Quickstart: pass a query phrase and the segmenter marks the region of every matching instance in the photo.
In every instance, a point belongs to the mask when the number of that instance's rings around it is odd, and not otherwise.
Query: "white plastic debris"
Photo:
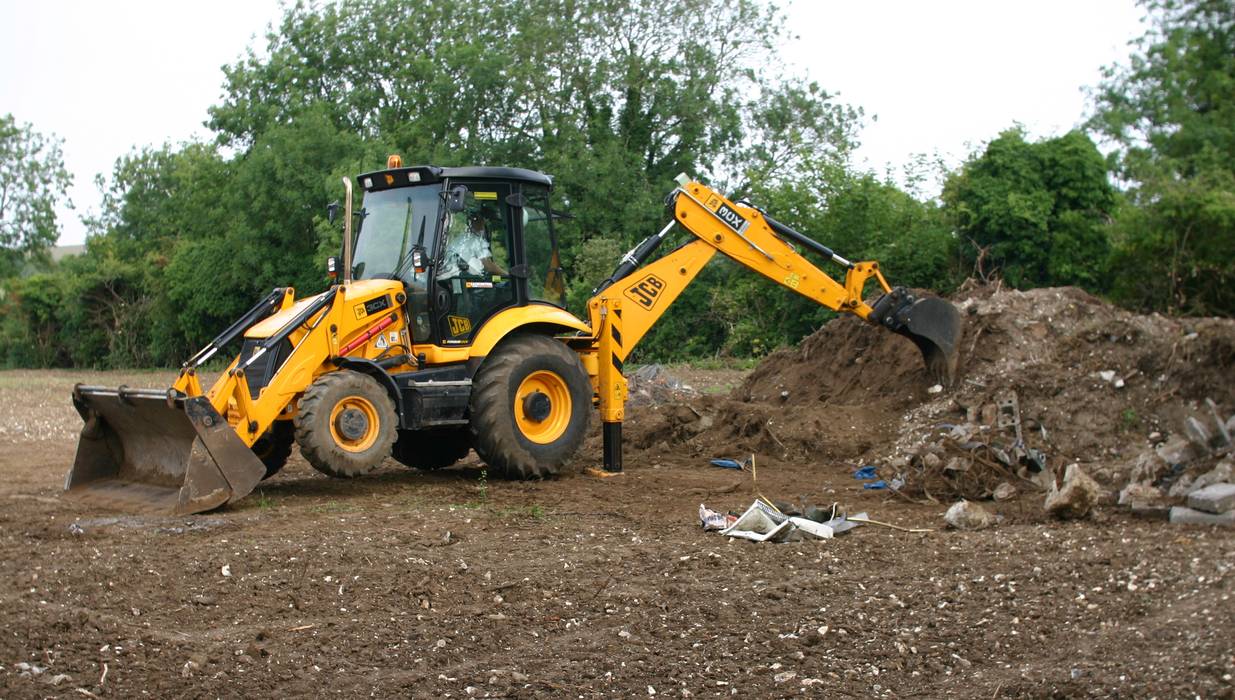
[[[755,501],[748,510],[729,527],[722,531],[722,535],[760,542],[767,541],[785,541],[803,534],[822,539],[829,539],[833,537],[833,531],[829,526],[803,518],[786,516],[761,501]]]

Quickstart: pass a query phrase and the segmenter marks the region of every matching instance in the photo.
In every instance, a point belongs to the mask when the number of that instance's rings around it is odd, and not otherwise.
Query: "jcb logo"
[[[469,318],[461,316],[449,315],[447,318],[451,336],[457,336],[464,335],[470,332],[472,328],[472,324]]]
[[[660,297],[665,287],[665,282],[654,275],[649,274],[638,282],[624,290],[624,295],[646,309],[652,309]]]

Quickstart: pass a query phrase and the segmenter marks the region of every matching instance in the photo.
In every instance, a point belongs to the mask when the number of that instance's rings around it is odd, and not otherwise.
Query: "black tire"
[[[397,439],[392,450],[393,458],[408,467],[423,470],[436,470],[451,466],[468,454],[471,449],[471,437],[469,429],[465,427],[418,430],[399,430]]]
[[[551,476],[575,453],[585,437],[592,404],[592,387],[578,356],[563,343],[547,336],[519,334],[501,343],[487,358],[474,379],[471,403],[471,425],[472,445],[480,457],[500,476],[523,479]]]
[[[397,432],[397,417],[393,402],[383,387],[373,378],[355,371],[339,370],[321,376],[310,385],[300,400],[295,421],[295,435],[303,456],[315,469],[332,477],[348,478],[362,475],[374,469],[391,451]]]
[[[266,470],[263,480],[268,479],[278,473],[285,465],[290,456],[295,438],[295,429],[291,420],[277,420],[271,426],[253,445],[251,449],[265,466]]]

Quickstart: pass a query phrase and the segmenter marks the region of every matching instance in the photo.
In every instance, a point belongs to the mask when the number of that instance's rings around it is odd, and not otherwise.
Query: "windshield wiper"
[[[402,274],[406,271],[406,267],[412,260],[412,254],[415,250],[424,248],[423,247],[427,217],[421,219],[421,223],[417,243],[410,251],[406,251],[401,254],[396,267],[392,275],[394,279],[402,279]]]

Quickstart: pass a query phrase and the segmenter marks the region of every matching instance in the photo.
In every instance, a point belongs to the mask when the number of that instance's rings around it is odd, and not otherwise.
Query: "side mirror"
[[[329,224],[333,224],[336,220],[340,205],[337,201],[329,204],[327,207],[327,216]]]
[[[339,263],[337,258],[333,256],[327,258],[326,264],[327,272],[327,276],[331,279],[336,279],[338,276]]]
[[[415,246],[411,252],[411,264],[416,274],[421,274],[425,272],[426,268],[425,250],[419,246]]]
[[[468,191],[467,187],[463,185],[456,185],[451,189],[447,195],[447,208],[450,213],[460,213],[465,211],[466,205],[466,195]]]

